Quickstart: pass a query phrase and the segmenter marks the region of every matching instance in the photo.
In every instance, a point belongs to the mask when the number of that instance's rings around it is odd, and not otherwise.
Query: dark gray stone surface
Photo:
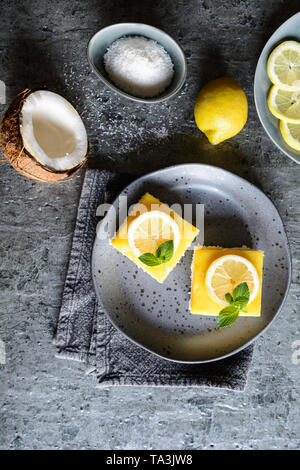
[[[0,338],[6,343],[6,365],[0,365],[1,409],[0,448],[25,449],[77,449],[81,448],[130,449],[172,448],[177,449],[253,449],[295,449],[300,447],[300,365],[292,362],[292,342],[300,340],[299,317],[299,276],[300,168],[277,150],[263,131],[256,114],[253,98],[253,81],[256,62],[263,45],[276,27],[299,9],[299,0],[283,1],[240,0],[130,1],[14,1],[2,0],[0,19],[0,78],[7,86],[7,102],[25,87],[35,88],[44,87],[63,94],[83,115],[92,147],[91,165],[140,174],[153,169],[181,162],[204,162],[223,167],[255,183],[274,201],[284,221],[291,246],[294,270],[290,294],[279,318],[257,342],[247,387],[244,393],[202,388],[135,388],[117,387],[95,390],[92,378],[84,376],[84,366],[55,359],[52,338],[60,304],[83,172],[70,181],[58,186],[37,183],[23,178],[6,163],[1,163],[1,220]],[[182,92],[171,101],[149,107],[124,100],[107,90],[89,69],[86,57],[86,47],[89,37],[100,28],[111,23],[132,20],[142,21],[161,27],[179,41],[186,53],[188,61],[188,77]],[[193,106],[198,91],[206,81],[227,74],[235,77],[246,91],[249,102],[249,118],[246,126],[240,135],[214,148],[196,128],[193,118]]]

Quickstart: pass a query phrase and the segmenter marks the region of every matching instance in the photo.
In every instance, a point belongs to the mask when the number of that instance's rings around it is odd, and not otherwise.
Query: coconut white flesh
[[[26,99],[22,107],[20,115],[20,130],[25,149],[37,160],[43,165],[47,166],[54,170],[68,170],[77,166],[87,154],[88,143],[86,130],[82,121],[78,113],[69,102],[58,94],[48,91],[41,90],[31,93]]]

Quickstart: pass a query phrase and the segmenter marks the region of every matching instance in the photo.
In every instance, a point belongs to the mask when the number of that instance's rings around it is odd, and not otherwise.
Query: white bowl
[[[97,32],[90,40],[88,46],[88,59],[92,68],[102,82],[112,90],[125,97],[132,100],[145,103],[154,103],[161,102],[170,98],[179,92],[185,81],[187,69],[186,61],[184,53],[175,40],[171,38],[168,34],[157,28],[149,25],[138,23],[119,23],[104,28]],[[142,36],[156,41],[167,51],[171,58],[174,68],[174,75],[171,84],[158,97],[144,98],[140,98],[125,92],[116,86],[110,79],[105,70],[103,59],[105,52],[112,43],[118,39],[125,36]]]

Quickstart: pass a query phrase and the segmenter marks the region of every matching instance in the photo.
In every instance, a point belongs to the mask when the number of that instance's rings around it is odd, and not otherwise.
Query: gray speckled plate
[[[259,58],[256,69],[254,83],[254,95],[257,112],[261,122],[266,132],[270,138],[280,150],[297,163],[300,163],[300,151],[295,150],[285,143],[284,139],[282,137],[279,126],[279,121],[269,110],[267,100],[269,90],[272,85],[267,73],[267,62],[269,55],[276,45],[277,46],[281,41],[292,39],[300,42],[300,11],[282,24],[274,33],[267,42]]]
[[[93,279],[97,295],[112,323],[129,338],[141,346],[167,359],[183,362],[205,362],[219,359],[237,352],[244,348],[268,326],[278,313],[286,297],[290,283],[291,265],[288,243],[280,216],[271,201],[256,187],[239,177],[217,167],[198,164],[188,164],[175,166],[152,173],[137,179],[122,192],[113,205],[118,215],[118,203],[120,196],[127,196],[129,205],[136,203],[145,192],[149,192],[169,205],[191,203],[195,206],[198,202],[205,205],[204,233],[200,234],[200,240],[207,246],[239,247],[243,245],[265,251],[263,286],[262,313],[260,318],[240,318],[230,327],[220,330],[216,329],[216,318],[189,314],[191,250],[187,252],[163,284],[158,283],[110,245],[109,241],[114,234],[114,210],[110,209],[102,222],[106,235],[104,240],[96,237],[93,251],[92,262]]]

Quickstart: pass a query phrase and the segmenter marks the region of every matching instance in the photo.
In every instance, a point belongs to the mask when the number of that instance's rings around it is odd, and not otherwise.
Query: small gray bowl
[[[97,32],[89,41],[87,54],[90,65],[99,78],[111,89],[123,96],[134,101],[146,103],[154,103],[161,102],[174,96],[182,87],[185,81],[187,70],[185,55],[181,48],[174,39],[171,38],[168,34],[157,28],[152,26],[140,23],[119,23],[104,28]],[[167,51],[170,56],[174,66],[174,75],[171,83],[166,90],[156,97],[146,98],[142,98],[126,93],[116,86],[110,79],[104,68],[103,56],[110,45],[119,38],[126,36],[134,36],[142,36],[156,41]]]
[[[267,73],[267,60],[272,50],[281,42],[292,39],[300,42],[300,13],[297,13],[281,25],[274,33],[267,42],[259,58],[256,69],[254,83],[254,95],[257,112],[261,122],[267,134],[277,147],[290,158],[299,164],[300,164],[300,152],[291,148],[283,139],[279,126],[279,119],[272,115],[268,107],[267,99],[269,90],[272,84]]]

